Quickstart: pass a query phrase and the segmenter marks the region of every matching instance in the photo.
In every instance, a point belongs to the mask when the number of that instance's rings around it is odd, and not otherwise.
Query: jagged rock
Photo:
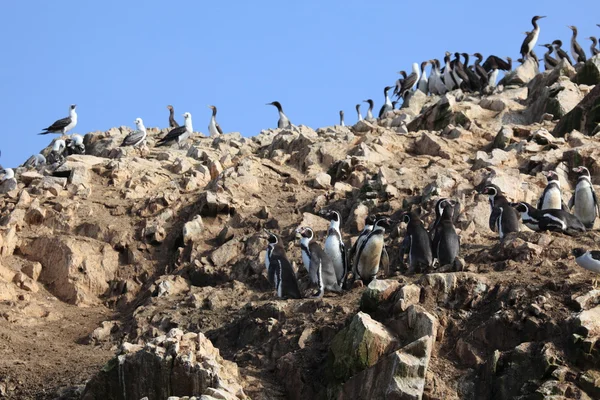
[[[397,346],[397,341],[393,334],[382,324],[374,320],[367,314],[359,312],[353,319],[349,326],[338,333],[332,341],[330,351],[330,359],[333,376],[338,380],[342,382],[358,372],[374,365],[385,355],[395,350]]]
[[[362,203],[357,203],[351,212],[346,225],[346,230],[350,232],[358,233],[362,231],[365,225],[365,221],[369,213],[369,209],[366,205]]]
[[[583,311],[576,316],[573,321],[576,328],[580,334],[584,335],[585,337],[592,338],[600,337],[600,306],[597,306],[591,309]]]
[[[331,185],[331,176],[325,173],[320,173],[314,178],[313,183],[313,187],[317,189],[328,189]]]
[[[231,203],[229,196],[224,193],[216,193],[211,191],[207,191],[200,194],[199,205],[199,214],[204,217],[214,217],[218,214],[230,214],[235,212],[235,208]]]
[[[78,238],[58,235],[50,237],[41,236],[25,243],[19,247],[24,256],[30,260],[40,262],[43,267],[39,279],[52,294],[66,302],[75,305],[98,302],[97,297],[105,292],[109,287],[108,282],[114,278],[118,265],[118,254],[108,244],[87,238],[79,237]]]
[[[436,136],[426,132],[423,132],[419,140],[416,141],[415,146],[415,150],[416,154],[423,155],[439,156],[446,159],[450,159],[451,157],[447,151],[447,147],[443,140]]]
[[[10,179],[4,180],[4,181],[0,183],[0,194],[5,194],[10,192],[16,189],[17,187],[17,183],[16,179],[12,178]]]
[[[454,273],[437,273],[425,275],[422,279],[421,284],[425,288],[429,287],[433,290],[425,292],[435,297],[434,298],[437,302],[447,304],[450,302],[457,304],[471,303],[482,297],[488,291],[489,284],[486,278],[480,275],[468,272],[456,272]],[[460,296],[465,296],[464,289],[469,288],[465,298],[460,298]]]
[[[499,98],[494,99],[490,98],[483,98],[480,102],[479,104],[482,108],[494,111],[502,111],[507,107],[505,101]]]
[[[444,129],[448,124],[461,125],[465,128],[470,121],[470,120],[463,112],[457,111],[456,98],[450,94],[444,94],[436,104],[427,108],[417,117],[407,125],[408,131],[412,132],[421,130],[434,131],[438,131]]]
[[[20,288],[27,291],[32,292],[38,292],[39,288],[36,282],[22,272],[19,272],[14,275],[12,282]]]
[[[439,324],[437,318],[428,312],[422,307],[418,305],[411,305],[407,308],[408,322],[408,326],[410,329],[410,337],[416,340],[416,339],[424,337],[431,337],[433,341],[435,341]]]
[[[396,292],[400,285],[399,281],[387,280],[381,280],[375,279],[369,283],[366,290],[362,294],[360,302],[360,307],[361,311],[369,313],[375,311],[380,304],[388,300]]]
[[[579,311],[589,309],[596,306],[600,304],[600,290],[593,290],[584,294],[585,295],[578,296],[573,299]]]
[[[520,65],[515,69],[511,71],[507,72],[505,76],[499,83],[505,86],[512,85],[522,85],[526,84],[533,79],[539,74],[538,66],[531,58],[527,58],[524,63]]]
[[[378,363],[372,367],[360,372],[347,381],[336,398],[340,400],[361,399],[397,399],[418,400],[422,398],[425,385],[425,381],[433,346],[431,337],[423,337],[399,350],[385,357]]]
[[[573,81],[579,85],[583,84],[588,85],[596,85],[600,83],[600,55],[596,55],[586,61],[582,68],[578,72]]]
[[[492,145],[493,148],[504,150],[508,145],[514,136],[513,130],[509,127],[503,126],[500,131],[496,135],[496,136]]]
[[[600,120],[600,85],[596,85],[576,106],[569,112],[561,118],[559,122],[555,127],[552,134],[557,137],[562,137],[567,133],[569,133],[574,130],[577,130],[587,135],[591,135],[597,128]]]
[[[81,398],[82,400],[111,399],[139,399],[146,395],[150,399],[165,399],[171,396],[206,395],[228,400],[232,398],[243,400],[247,398],[240,383],[241,378],[236,364],[221,358],[219,351],[203,334],[190,334],[178,336],[159,337],[143,346],[129,346],[129,351],[115,357],[94,377],[88,382]]]
[[[581,387],[590,395],[594,398],[600,398],[600,371],[596,370],[587,370],[579,377],[578,382]]]
[[[0,240],[0,256],[4,257],[12,255],[14,252],[19,240],[17,236],[15,226],[10,226],[7,230],[1,231]]]
[[[195,241],[199,240],[204,229],[204,226],[201,215],[197,215],[190,221],[189,221],[184,225],[183,230],[184,242],[186,243],[190,241]]]
[[[210,258],[213,263],[216,267],[220,267],[224,266],[234,259],[238,256],[242,249],[241,243],[237,240],[234,239],[221,246],[211,253]]]
[[[376,130],[377,128],[375,125],[365,120],[361,120],[356,123],[353,127],[354,132],[359,133],[364,133]]]
[[[394,307],[396,312],[401,312],[405,311],[412,305],[418,304],[420,301],[421,287],[415,284],[409,284],[402,287],[398,292],[397,301]]]

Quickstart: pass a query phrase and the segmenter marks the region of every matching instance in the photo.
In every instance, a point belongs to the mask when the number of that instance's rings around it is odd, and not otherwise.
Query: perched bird
[[[48,164],[61,163],[64,159],[63,154],[66,148],[66,142],[61,139],[56,139],[53,143],[52,149],[51,150],[47,157]]]
[[[215,106],[211,105],[207,107],[212,108],[212,115],[209,124],[208,129],[210,137],[215,137],[221,134],[223,134],[223,132],[220,126],[216,121],[217,109]]]
[[[554,47],[559,60],[566,59],[569,64],[573,66],[571,59],[565,51],[561,49],[562,44],[562,40],[556,40],[551,43]]]
[[[523,59],[525,59],[528,57],[535,46],[539,38],[540,28],[537,22],[540,19],[545,18],[545,16],[534,16],[531,22],[534,29],[526,35],[526,37],[523,42],[521,48],[520,53]]]
[[[588,38],[592,43],[590,46],[590,51],[593,57],[594,56],[600,54],[600,50],[597,48],[596,48],[598,44],[598,40],[594,37],[593,36]]]
[[[402,86],[407,77],[408,77],[407,74],[404,70],[397,72],[403,77],[396,80],[394,91],[393,93],[397,98],[401,98]]]
[[[69,116],[58,120],[48,127],[44,129],[44,132],[39,133],[40,135],[52,133],[65,134],[76,126],[77,122],[77,114],[75,110],[77,105],[72,104],[69,109]]]
[[[357,255],[357,250],[361,247],[362,243],[373,229],[374,225],[376,221],[376,217],[373,215],[368,215],[365,221],[365,225],[358,237],[351,248],[348,254],[348,259],[351,260],[353,268],[357,263],[358,261],[356,257]]]
[[[600,273],[600,251],[594,250],[586,250],[582,248],[576,248],[572,250],[572,254],[575,256],[575,260],[578,265],[585,269],[596,273]],[[597,278],[594,278],[592,282],[593,287],[596,288]]]
[[[67,156],[73,154],[85,154],[85,146],[83,142],[83,137],[78,134],[73,134],[71,137],[66,139],[65,142],[66,147],[65,150]]]
[[[360,110],[360,104],[357,104],[355,108],[356,108],[357,114],[357,119],[358,121],[362,121],[363,119],[363,117]]]
[[[374,103],[372,99],[368,99],[363,101],[369,104],[369,109],[368,107],[366,119],[368,121],[372,121],[375,119],[372,112],[374,107]]]
[[[546,47],[547,51],[544,55],[544,57],[545,69],[548,70],[552,69],[558,65],[558,60],[551,56],[554,51],[554,47],[550,44],[544,44],[539,46]]]
[[[180,126],[172,129],[168,134],[159,140],[155,146],[156,147],[170,145],[177,142],[180,147],[184,140],[190,137],[193,132],[192,121],[191,113],[187,112],[183,114],[184,118],[184,126]]]
[[[460,88],[466,90],[470,90],[471,83],[467,74],[465,65],[460,61],[461,54],[458,52],[455,53],[455,58],[453,61],[453,67],[452,65],[454,77]]]
[[[436,226],[433,241],[433,255],[438,261],[440,266],[451,264],[453,264],[460,251],[460,238],[456,232],[453,222],[454,209],[455,203],[445,198],[440,205],[443,209],[439,223]]]
[[[348,270],[345,244],[344,244],[341,232],[341,217],[339,212],[332,210],[324,212],[324,215],[330,222],[324,247],[325,252],[332,262],[335,272],[338,284],[342,287],[344,287]]]
[[[516,211],[520,213],[523,223],[529,228],[535,231],[554,231],[561,232],[568,235],[573,235],[587,231],[585,227],[577,217],[567,212],[560,209],[553,209],[539,210],[526,202],[512,203]]]
[[[33,155],[25,162],[24,167],[32,167],[36,168],[39,166],[46,164],[46,158],[41,154],[37,154]]]
[[[585,53],[577,41],[577,34],[578,32],[576,27],[574,26],[567,26],[572,30],[573,34],[571,38],[571,54],[576,64],[580,62],[584,62],[586,61],[586,57]]]
[[[418,63],[413,63],[412,68],[412,73],[406,77],[402,83],[402,89],[401,87],[400,97],[405,100],[407,96],[413,89],[413,88],[417,83],[420,77],[420,72]]]
[[[446,51],[444,59],[445,64],[443,74],[443,78],[447,91],[451,91],[458,88],[459,84],[455,80],[452,69],[450,58],[450,53]]]
[[[344,115],[344,111],[342,110],[339,111],[340,121],[340,126],[345,127]]]
[[[448,203],[452,205],[453,209],[452,218],[452,222],[455,223],[458,216],[459,216],[461,209],[461,204],[457,201],[451,201],[447,198],[439,198],[436,202],[434,208],[436,217],[433,222],[428,229],[429,234],[432,239],[435,234],[435,230],[439,224],[441,220],[445,207]]]
[[[434,59],[429,61],[432,67],[430,73],[430,77],[428,81],[428,88],[429,92],[435,95],[442,95],[446,93],[447,89],[444,84],[440,70],[440,64],[438,59]]]
[[[145,127],[141,118],[136,118],[134,122],[136,126],[136,130],[129,133],[124,139],[120,147],[130,146],[137,147],[142,145],[145,141],[147,136],[147,132]]]
[[[278,126],[279,129],[286,129],[291,128],[292,124],[288,117],[284,114],[281,104],[277,101],[273,101],[275,102],[268,103],[265,105],[271,105],[276,107],[279,113]]]
[[[167,108],[169,111],[169,126],[170,128],[174,128],[179,127],[179,125],[175,119],[174,116],[174,110],[172,105],[168,105]]]
[[[568,211],[567,205],[563,202],[561,190],[559,177],[557,173],[553,171],[543,171],[542,173],[547,179],[548,183],[539,199],[537,204],[537,208],[541,210],[552,209],[560,209]]]
[[[420,70],[420,76],[419,80],[417,84],[417,90],[419,90],[427,95],[429,93],[428,80],[425,68],[430,62],[429,60],[421,63]]]
[[[0,170],[0,173],[3,173],[3,175],[1,179],[0,178],[0,182],[4,182],[14,178],[15,174],[14,175],[14,170],[11,168],[2,168],[4,169]]]
[[[390,86],[386,86],[384,89],[384,98],[385,96],[384,104],[381,108],[379,113],[378,118],[383,118],[388,112],[393,110],[393,107],[390,99],[388,95],[388,91],[393,88]]]
[[[312,241],[314,234],[312,229],[307,227],[300,227],[296,229],[296,235],[300,238],[300,242],[303,262],[305,267],[308,271],[311,282],[317,286],[318,290],[312,297],[319,298],[323,296],[325,289],[334,292],[340,293],[342,290],[338,283],[333,263],[327,255],[315,241]]]
[[[480,91],[483,89],[479,75],[475,71],[473,66],[469,67],[469,54],[465,53],[460,53],[464,58],[464,68],[465,72],[468,77],[468,81],[470,85],[470,91]]]
[[[483,60],[483,58],[482,54],[478,53],[474,53],[473,56],[477,58],[473,66],[473,68],[479,79],[481,89],[485,88],[488,85],[489,81],[489,77],[487,71],[482,67],[484,66],[480,65]]]
[[[407,224],[406,235],[402,245],[401,254],[408,253],[408,257],[409,271],[414,272],[424,272],[433,265],[433,259],[432,244],[428,233],[418,215],[413,212],[402,214],[402,221]]]
[[[293,268],[286,255],[285,250],[278,236],[270,232],[266,231],[268,238],[268,242],[265,259],[266,268],[269,281],[275,288],[279,298],[290,298],[299,299],[302,297],[299,290],[297,280]]]
[[[506,57],[506,61],[494,55],[490,55],[482,65],[484,69],[488,72],[488,85],[491,87],[496,87],[498,76],[500,70],[504,71],[508,71],[512,70],[512,60],[510,57]]]
[[[384,236],[386,228],[390,228],[390,220],[384,217],[377,220],[373,226],[372,230],[364,237],[357,248],[355,258],[355,262],[353,265],[353,271],[354,279],[361,279],[364,284],[369,284],[376,277],[380,267],[381,259],[384,247]]]
[[[599,213],[599,206],[595,192],[591,181],[591,177],[589,171],[586,167],[581,166],[573,169],[574,172],[578,174],[578,180],[573,195],[569,201],[568,208],[573,211],[575,216],[582,222],[587,229],[592,229],[596,218]]]
[[[488,196],[491,211],[489,221],[489,226],[492,231],[500,233],[499,234],[500,239],[502,239],[509,233],[519,231],[519,216],[516,210],[511,205],[498,186],[491,184],[487,184],[481,193],[489,195]]]

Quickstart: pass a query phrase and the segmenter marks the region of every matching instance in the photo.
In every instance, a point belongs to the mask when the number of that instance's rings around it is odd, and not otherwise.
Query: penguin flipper
[[[567,211],[571,210],[575,204],[575,195],[574,192],[571,198],[568,203],[568,209]]]
[[[380,259],[380,267],[384,272],[385,276],[388,277],[390,276],[390,269],[389,256],[385,247],[385,245],[382,249],[382,251]]]
[[[598,204],[597,197],[593,187],[591,187],[591,191],[593,199],[595,206],[594,208],[596,213],[596,218],[599,214],[600,216],[600,204]]]
[[[342,239],[340,237],[340,242],[339,240],[340,246],[339,246],[341,257],[342,255],[343,274],[341,279],[339,283],[342,287],[345,283],[347,274],[348,274],[348,261],[346,253],[346,248],[344,243]]]
[[[502,213],[501,209],[497,207],[494,207],[490,215],[489,224],[490,230],[494,231],[492,232],[497,232],[497,221],[500,217]]]
[[[561,200],[561,209],[564,211],[568,212],[569,210],[568,206],[566,205],[568,204],[563,203],[565,202]]]

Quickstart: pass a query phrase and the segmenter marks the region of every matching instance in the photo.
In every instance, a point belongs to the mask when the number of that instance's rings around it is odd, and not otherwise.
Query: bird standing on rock
[[[220,126],[216,121],[217,109],[215,106],[211,105],[210,104],[209,108],[212,109],[212,115],[209,124],[208,129],[210,137],[215,137],[220,135],[224,133],[223,132]]]
[[[38,134],[42,135],[52,133],[65,134],[76,126],[77,122],[77,114],[75,110],[77,105],[73,104],[69,108],[69,116],[58,120],[48,127],[43,130],[45,131]]]
[[[560,209],[567,211],[568,209],[567,205],[563,202],[561,190],[559,177],[557,173],[553,171],[543,171],[542,174],[546,177],[548,182],[543,192],[538,201],[537,205],[537,209],[541,210],[552,209]]]
[[[432,244],[428,233],[418,215],[413,212],[402,214],[402,221],[407,224],[406,235],[402,245],[401,255],[408,253],[408,258],[409,272],[424,272],[428,269],[433,266],[433,259]]]
[[[573,210],[574,214],[584,225],[588,229],[592,229],[596,218],[598,215],[600,210],[596,194],[591,181],[591,176],[588,169],[585,167],[581,166],[573,169],[574,172],[578,174],[578,180],[572,197],[569,202],[568,208]]]
[[[146,129],[141,118],[137,118],[134,122],[136,126],[136,130],[129,133],[124,139],[120,147],[130,146],[134,147],[140,147],[145,143],[147,135]]]
[[[582,248],[576,248],[572,250],[572,254],[575,256],[575,260],[577,264],[585,269],[596,273],[600,273],[600,251],[596,250],[586,250]],[[596,288],[598,278],[594,278],[592,282],[594,289]]]
[[[327,290],[339,293],[343,290],[338,283],[334,266],[331,260],[318,244],[313,240],[314,236],[313,229],[306,227],[300,227],[296,229],[296,236],[300,238],[300,243],[303,262],[312,283],[317,286],[317,292],[311,297],[320,298],[324,295],[324,291]]]
[[[540,28],[537,22],[540,19],[545,18],[545,16],[534,16],[531,22],[534,28],[531,32],[528,33],[522,44],[520,52],[521,55],[524,60],[529,56],[536,44],[539,38]]]
[[[341,232],[341,217],[338,211],[331,210],[324,212],[324,215],[330,222],[324,247],[325,252],[332,262],[335,272],[338,284],[343,288],[345,285],[346,276],[348,271],[346,251]]]
[[[573,63],[567,53],[561,48],[562,44],[562,40],[556,40],[552,42],[553,47],[554,46],[557,56],[559,60],[566,59],[569,64],[573,66]]]
[[[288,129],[292,126],[291,122],[288,117],[284,114],[281,104],[277,101],[273,101],[275,102],[268,103],[265,105],[271,105],[276,107],[279,113],[278,126],[279,129]]]
[[[586,57],[585,53],[577,41],[577,34],[578,32],[576,27],[574,26],[567,26],[572,30],[573,34],[571,40],[571,53],[576,64],[580,62],[584,62],[586,61]]]
[[[179,127],[179,125],[175,119],[174,116],[174,110],[172,105],[168,105],[167,108],[169,111],[169,126],[170,128],[174,128]]]
[[[487,184],[481,193],[489,195],[488,196],[491,211],[489,221],[489,226],[492,231],[499,233],[499,238],[502,239],[509,233],[519,231],[519,216],[516,210],[511,205],[498,186],[491,184]]]
[[[180,126],[172,129],[166,136],[160,139],[157,143],[155,147],[165,146],[177,142],[180,148],[184,140],[190,137],[193,132],[192,121],[191,113],[187,112],[183,114],[184,118],[184,126]]]
[[[453,264],[458,256],[460,249],[460,238],[456,232],[453,222],[454,211],[456,203],[454,201],[447,199],[443,199],[439,205],[442,209],[440,220],[436,226],[433,242],[433,255],[438,261],[440,266]]]
[[[555,59],[552,55],[554,48],[551,44],[544,44],[539,46],[546,47],[547,51],[544,55],[544,57],[545,69],[548,70],[552,69],[558,65],[558,60]]]
[[[268,242],[265,259],[267,274],[269,281],[275,288],[279,298],[290,298],[299,299],[302,297],[299,290],[297,280],[293,268],[286,255],[285,250],[278,236],[270,232],[265,230],[268,236]]]
[[[520,213],[523,223],[529,228],[535,231],[551,231],[560,232],[569,235],[575,235],[586,231],[585,227],[577,217],[561,209],[551,209],[539,210],[526,202],[512,203],[516,211]]]
[[[360,279],[364,284],[368,285],[371,281],[375,279],[379,270],[382,255],[384,248],[384,238],[385,230],[390,227],[390,221],[388,217],[378,218],[370,232],[366,233],[356,250],[355,261],[353,265],[353,280]]]

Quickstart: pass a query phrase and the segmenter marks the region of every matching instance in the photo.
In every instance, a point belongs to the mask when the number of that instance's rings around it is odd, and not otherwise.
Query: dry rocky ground
[[[577,71],[565,65],[536,76],[528,65],[519,68],[495,94],[483,96],[454,92],[439,98],[415,94],[405,107],[376,122],[361,122],[351,128],[329,127],[315,131],[304,126],[265,131],[250,139],[231,132],[214,139],[196,135],[184,148],[158,149],[151,147],[163,131],[149,130],[149,149],[119,148],[128,127],[85,135],[86,155],[71,155],[62,163],[33,170],[17,169],[17,187],[0,187],[0,362],[0,397],[11,399],[165,399],[169,396],[196,396],[203,399],[583,399],[600,398],[600,290],[592,290],[593,274],[578,267],[570,253],[573,247],[598,248],[599,231],[592,230],[579,237],[523,230],[501,241],[488,227],[489,204],[478,191],[487,181],[499,185],[510,199],[535,203],[546,183],[541,171],[557,170],[566,202],[573,188],[572,167],[587,165],[595,184],[600,178],[600,139],[593,135],[600,120],[600,57]],[[427,225],[432,219],[432,206],[440,196],[457,198],[463,207],[456,223],[461,235],[463,267],[458,271],[440,269],[408,276],[399,256],[405,226],[392,227],[386,240],[393,272],[368,286],[318,299],[278,300],[269,286],[264,266],[264,227],[281,234],[290,259],[300,266],[300,250],[292,232],[300,225],[311,225],[322,241],[328,223],[317,215],[330,207],[342,213],[344,237],[350,245],[363,227],[366,214],[379,213],[397,217],[403,210],[420,209]],[[305,269],[297,268],[302,289],[309,291]]]

